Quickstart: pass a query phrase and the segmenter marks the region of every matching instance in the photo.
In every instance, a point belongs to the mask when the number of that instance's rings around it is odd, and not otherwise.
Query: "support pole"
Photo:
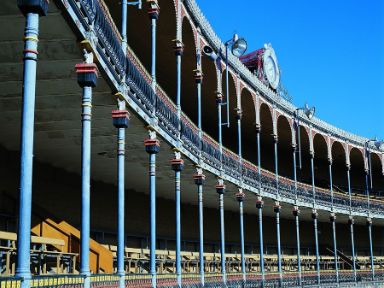
[[[258,210],[259,226],[259,230],[260,256],[260,262],[261,282],[261,287],[264,287],[265,281],[264,259],[263,237],[263,222],[262,211],[264,203],[261,197],[259,195],[256,202],[256,207]]]
[[[280,232],[280,217],[281,207],[279,202],[277,201],[275,202],[274,211],[276,215],[276,222],[277,242],[277,248],[278,264],[279,282],[279,286],[282,287],[283,285],[282,263],[281,249]]]
[[[152,88],[155,92],[156,90],[156,86],[157,82],[156,77],[156,39],[157,21],[159,16],[160,10],[157,0],[150,0],[148,1],[150,6],[148,10],[148,14],[150,18],[151,22],[151,68]]]
[[[200,144],[200,148],[199,146],[200,152],[202,149],[202,137],[203,133],[202,126],[202,119],[201,106],[202,104],[201,99],[203,75],[201,70],[200,69],[196,69],[195,71],[194,69],[194,76],[197,87],[197,91],[198,111],[198,133]]]
[[[293,213],[294,218],[295,216],[296,230],[297,249],[297,254],[298,272],[298,286],[300,287],[302,284],[302,280],[301,261],[301,255],[300,236],[300,232],[299,219],[300,211],[298,206],[294,206]]]
[[[179,288],[181,288],[182,283],[181,258],[181,201],[180,178],[181,172],[184,167],[184,162],[181,158],[181,152],[174,148],[174,157],[171,161],[172,170],[175,171],[175,191],[176,213],[176,269],[177,283]]]
[[[125,107],[125,102],[118,100],[118,110],[113,110],[112,113],[113,124],[117,130],[117,157],[118,190],[118,217],[117,221],[118,225],[118,231],[117,256],[117,274],[119,277],[120,282],[119,288],[125,288],[125,268],[124,264],[125,246],[125,129],[128,128],[129,118],[129,114]],[[121,95],[119,92],[117,96]]]
[[[373,282],[375,279],[375,275],[374,260],[373,249],[372,232],[372,220],[369,216],[367,219],[367,224],[369,237],[370,251],[370,260],[371,264],[372,280]]]
[[[150,271],[152,282],[152,288],[156,288],[156,272],[157,274],[156,265],[156,155],[159,151],[160,147],[160,143],[156,136],[156,132],[152,130],[149,130],[149,137],[144,142],[146,152],[149,154],[149,172],[150,204]]]
[[[180,137],[181,125],[181,64],[184,47],[183,43],[179,40],[174,40],[175,44],[174,48],[176,59],[176,108],[178,124],[179,137]]]
[[[85,63],[78,64],[76,65],[77,79],[78,83],[83,90],[82,101],[82,164],[82,200],[81,237],[80,260],[80,273],[84,278],[84,288],[90,288],[90,267],[89,258],[90,248],[89,244],[90,240],[90,184],[91,162],[91,123],[92,101],[92,88],[96,86],[97,80],[97,68],[93,61],[93,53],[88,53],[84,50]]]
[[[334,261],[336,277],[336,283],[339,283],[339,278],[338,257],[337,248],[336,219],[336,215],[334,212],[334,199],[333,186],[333,182],[332,163],[333,163],[332,158],[328,159],[329,164],[329,168],[330,186],[332,211],[330,216],[330,220],[332,225],[333,243],[334,253]]]
[[[313,208],[312,215],[314,226],[315,245],[316,259],[317,280],[318,285],[320,285],[320,261],[319,250],[318,237],[318,233],[317,216],[318,216],[316,208],[316,192],[315,185],[314,164],[314,151],[310,151],[311,167],[312,188],[313,200]]]
[[[218,112],[218,137],[219,143],[220,161],[222,166],[223,155],[222,146],[222,108],[223,102],[222,104],[223,99],[222,98],[222,94],[219,92],[217,92],[216,100]]]
[[[128,5],[128,1],[126,0],[122,0],[122,18],[121,29],[122,47],[123,53],[126,54],[127,46],[127,23]]]
[[[23,57],[24,65],[22,93],[22,110],[21,129],[20,152],[20,177],[19,208],[18,237],[17,246],[18,250],[17,257],[16,276],[22,277],[22,288],[29,288],[31,276],[30,269],[30,251],[32,200],[33,156],[34,126],[35,104],[36,82],[37,57],[38,53],[37,48],[39,28],[39,16],[46,16],[48,9],[48,2],[44,1],[39,1],[37,5],[35,1],[29,0],[19,0],[17,3],[19,8],[26,18],[24,37],[24,44]]]
[[[201,168],[197,166],[197,173],[193,176],[195,184],[197,185],[198,189],[198,198],[199,220],[199,266],[200,278],[201,286],[204,287],[205,283],[204,279],[205,275],[205,271],[204,269],[205,265],[204,260],[204,251],[203,220],[204,220],[203,215],[203,187],[205,180],[205,176]]]
[[[355,247],[354,238],[354,229],[353,224],[354,226],[354,220],[352,214],[352,193],[351,189],[350,172],[350,168],[351,168],[350,164],[347,164],[347,179],[348,183],[349,203],[349,207],[350,213],[349,220],[351,239],[352,258],[353,266],[353,271],[354,279],[355,283],[357,279],[356,268]]]
[[[218,183],[216,186],[216,191],[219,195],[219,201],[220,217],[220,221],[221,241],[220,251],[221,253],[221,269],[223,284],[226,285],[226,268],[225,263],[226,265],[225,256],[225,233],[224,226],[225,228],[224,217],[224,199],[225,187],[224,182],[222,178],[218,178]]]
[[[246,282],[246,278],[245,259],[245,253],[244,234],[244,227],[243,206],[244,202],[245,194],[242,189],[243,188],[239,188],[239,192],[236,194],[236,198],[239,203],[240,228],[240,232],[241,252],[241,269],[243,277],[243,284],[247,283]]]

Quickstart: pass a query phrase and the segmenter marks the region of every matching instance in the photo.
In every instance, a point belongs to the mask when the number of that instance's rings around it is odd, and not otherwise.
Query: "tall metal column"
[[[157,81],[156,78],[156,38],[157,22],[159,15],[160,12],[160,8],[157,0],[150,0],[148,1],[150,6],[148,10],[148,14],[150,18],[151,22],[151,71],[152,85],[152,89],[155,90]]]
[[[312,188],[313,200],[313,210],[312,215],[314,226],[315,245],[316,259],[317,280],[318,285],[320,285],[320,261],[319,250],[318,237],[318,233],[317,216],[318,216],[316,208],[316,193],[315,184],[314,165],[314,150],[310,151],[311,167]]]
[[[184,47],[183,43],[179,40],[174,40],[175,44],[174,48],[176,59],[176,105],[178,124],[178,131],[182,130],[181,129],[181,64]]]
[[[218,136],[219,144],[220,160],[222,166],[222,161],[223,157],[222,148],[222,110],[223,101],[222,94],[219,92],[217,92],[216,98],[218,118]]]
[[[300,236],[300,231],[299,220],[300,210],[298,204],[298,199],[297,178],[297,167],[296,154],[297,150],[295,141],[292,143],[293,153],[293,163],[295,191],[295,205],[293,210],[293,214],[295,218],[296,236],[297,248],[297,252],[298,274],[298,285],[300,286],[302,283],[301,259],[301,255]],[[296,135],[295,128],[295,122],[293,126],[294,131],[293,135]]]
[[[279,281],[279,285],[282,286],[282,276],[283,278],[282,272],[282,268],[281,261],[282,263],[281,255],[281,251],[280,230],[280,215],[281,207],[279,203],[280,198],[279,187],[279,180],[278,159],[278,137],[277,135],[273,135],[274,141],[274,149],[275,167],[275,171],[276,193],[276,200],[274,208],[274,211],[276,215],[276,220],[277,242],[278,263]]]
[[[279,202],[277,201],[276,200],[274,207],[274,211],[276,215],[276,219],[277,245],[278,267],[279,279],[279,286],[281,287],[283,284],[282,265],[281,247],[280,234],[280,217],[281,207]]]
[[[22,277],[22,288],[29,288],[29,279],[31,278],[30,267],[30,241],[32,201],[32,186],[33,154],[34,124],[36,83],[37,56],[38,54],[37,48],[39,28],[39,16],[46,16],[48,9],[48,1],[19,0],[17,3],[19,8],[26,18],[24,37],[24,65],[22,95],[22,109],[21,130],[20,153],[20,177],[19,208],[18,237],[17,246],[18,250],[17,257],[16,276]]]
[[[203,288],[205,283],[204,279],[205,275],[205,271],[204,266],[205,268],[204,257],[204,240],[203,231],[204,233],[203,226],[203,187],[205,180],[205,176],[201,168],[197,166],[197,173],[193,176],[195,184],[197,185],[198,189],[198,199],[199,221],[199,265],[200,279],[201,285]]]
[[[149,172],[150,204],[150,272],[152,279],[152,287],[156,288],[156,226],[156,155],[160,149],[160,143],[156,136],[156,132],[152,130],[149,130],[149,137],[144,142],[146,152],[149,154]]]
[[[80,273],[84,278],[84,288],[90,288],[90,273],[89,256],[90,248],[89,244],[90,240],[90,183],[91,161],[91,122],[92,100],[92,88],[96,86],[97,78],[97,68],[93,61],[93,54],[84,51],[85,63],[78,64],[76,65],[77,79],[78,83],[83,90],[82,101],[82,176],[82,199],[81,238],[80,261]]]
[[[372,231],[372,220],[369,216],[367,219],[367,224],[369,237],[370,251],[370,260],[371,264],[372,280],[376,279],[375,278],[374,258],[373,251]]]
[[[125,269],[124,265],[125,243],[125,129],[128,128],[129,118],[129,114],[125,106],[125,101],[118,100],[118,110],[113,110],[112,113],[113,125],[118,129],[117,141],[118,145],[117,146],[118,186],[118,230],[117,261],[117,274],[120,278],[120,282],[119,288],[125,288]]]
[[[243,191],[240,187],[238,193],[236,193],[236,198],[239,203],[239,207],[240,225],[240,232],[241,252],[241,269],[243,276],[243,283],[247,282],[246,281],[246,277],[245,260],[245,253],[244,234],[244,227],[243,206],[243,202],[245,197],[245,193]]]
[[[202,118],[201,107],[202,87],[203,75],[201,70],[200,69],[196,69],[195,71],[194,69],[194,74],[195,82],[197,86],[197,92],[198,112],[198,134],[200,142],[200,152],[202,149],[202,137],[203,133],[202,126]]]
[[[296,231],[297,249],[297,254],[298,272],[298,285],[301,286],[302,284],[301,258],[301,254],[300,237],[300,233],[299,220],[300,210],[298,206],[294,206],[293,213],[294,218],[295,216]]]
[[[352,193],[351,189],[350,172],[351,167],[350,164],[347,164],[347,179],[348,183],[349,203],[349,213],[350,211],[349,222],[350,227],[351,241],[352,256],[353,268],[354,279],[355,283],[357,279],[356,270],[356,263],[355,252],[354,233],[354,229],[353,224],[354,226],[354,220],[352,214]]]
[[[333,241],[334,255],[334,261],[336,277],[336,282],[339,283],[339,279],[338,258],[337,250],[336,223],[336,215],[334,212],[334,204],[333,183],[332,162],[332,158],[328,158],[329,168],[330,186],[332,211],[330,215],[330,219],[332,226]]]
[[[176,271],[178,287],[181,288],[182,283],[181,270],[181,201],[180,180],[181,172],[184,167],[184,162],[181,158],[181,153],[175,148],[174,157],[171,161],[172,170],[175,171],[175,191],[176,213],[176,267]]]
[[[259,195],[256,202],[256,207],[258,210],[259,230],[259,243],[260,247],[259,248],[260,258],[260,262],[261,282],[262,287],[264,287],[265,281],[264,259],[263,236],[263,222],[262,211],[264,204],[264,203],[261,197]]]
[[[222,178],[218,178],[218,183],[216,186],[216,191],[219,195],[219,199],[220,217],[220,223],[221,239],[221,243],[220,247],[221,251],[221,267],[222,279],[225,286],[226,284],[226,280],[225,251],[225,233],[224,226],[225,228],[224,217],[224,199],[225,187],[224,182]]]

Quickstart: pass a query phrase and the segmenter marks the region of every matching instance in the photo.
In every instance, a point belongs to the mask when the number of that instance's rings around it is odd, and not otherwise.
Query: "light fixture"
[[[303,109],[304,112],[308,119],[310,120],[314,117],[315,111],[315,107],[313,106],[314,107],[309,107],[309,106],[307,103]]]
[[[384,141],[375,141],[374,144],[377,149],[382,152],[384,152]]]
[[[203,53],[207,56],[213,61],[216,61],[218,58],[219,57],[213,50],[210,46],[207,45],[203,47]]]
[[[243,38],[238,38],[237,34],[235,34],[232,40],[233,41],[231,51],[234,56],[238,58],[244,54],[247,49],[247,43],[245,39]]]

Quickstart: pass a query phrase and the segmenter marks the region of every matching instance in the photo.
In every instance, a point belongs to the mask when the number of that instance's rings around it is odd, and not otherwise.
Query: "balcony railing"
[[[175,105],[158,84],[154,92],[152,88],[150,76],[133,51],[128,48],[126,55],[121,50],[121,37],[111,17],[105,4],[102,0],[70,0],[68,1],[86,29],[94,32],[97,37],[97,50],[108,67],[114,78],[119,84],[125,79],[126,84],[130,87],[133,101],[149,116],[155,115],[158,120],[160,127],[176,140],[179,132],[185,149],[197,158],[201,158],[205,163],[216,169],[222,169],[227,175],[252,187],[256,190],[259,186],[259,180],[257,166],[243,159],[241,168],[238,155],[225,148],[221,157],[218,143],[206,134],[202,132],[202,138],[199,137],[199,130],[185,114],[181,113],[181,124],[178,119]],[[303,203],[313,203],[313,198],[312,186],[300,182],[296,191],[293,180],[279,176],[279,190],[277,191],[274,173],[262,169],[261,186],[264,191],[274,195],[279,195],[287,199],[295,199],[297,193],[298,200]],[[329,190],[315,187],[315,199],[317,204],[330,210],[332,206],[331,194]],[[338,192],[334,192],[333,203],[334,207],[345,212],[349,211],[349,196]],[[361,196],[352,196],[352,211],[365,214],[369,213],[367,199]],[[381,214],[384,209],[384,201],[371,199],[369,212]]]

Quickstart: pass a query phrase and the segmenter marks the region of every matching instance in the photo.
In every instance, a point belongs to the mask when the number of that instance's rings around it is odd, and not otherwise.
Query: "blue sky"
[[[380,0],[359,1],[355,0],[314,0],[310,1],[300,0],[279,0],[271,1],[239,0],[235,1],[223,0],[197,0],[198,4],[220,38],[225,41],[235,32],[246,39],[248,43],[248,53],[261,47],[269,41],[274,47],[282,73],[282,82],[293,97],[293,103],[298,106],[307,103],[316,106],[316,113],[318,117],[340,128],[362,136],[384,139],[384,1]]]

